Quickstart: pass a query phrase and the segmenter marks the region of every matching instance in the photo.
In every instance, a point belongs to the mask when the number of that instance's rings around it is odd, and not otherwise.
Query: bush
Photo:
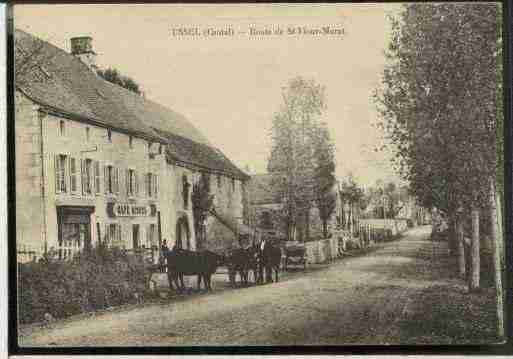
[[[72,315],[105,308],[137,301],[135,294],[144,292],[151,276],[150,268],[141,256],[129,255],[118,249],[109,249],[101,247],[96,247],[89,253],[83,253],[77,256],[71,261],[59,261],[49,258],[44,258],[37,262],[18,264],[19,319],[21,323],[42,322],[45,313],[49,313],[55,318],[62,318]]]

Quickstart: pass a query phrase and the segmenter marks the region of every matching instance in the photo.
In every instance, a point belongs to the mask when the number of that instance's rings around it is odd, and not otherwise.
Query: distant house
[[[264,173],[266,174],[260,174],[252,175],[247,185],[251,224],[261,232],[272,234],[285,239],[287,235],[287,229],[282,219],[283,213],[283,195],[276,184],[277,174]],[[298,220],[292,233],[294,240],[306,240],[306,233],[309,233],[310,239],[317,238],[322,236],[322,222],[320,219],[318,210],[314,203],[309,212],[309,230],[306,232],[306,219],[302,218]],[[336,207],[332,214],[328,224],[330,229],[335,229],[337,222],[337,216],[341,213],[340,206],[340,200],[337,195]],[[332,189],[336,192],[336,186]]]
[[[192,123],[180,114],[103,79],[96,74],[95,54],[90,37],[71,38],[71,54],[20,30],[15,30],[15,52],[17,68],[26,72],[17,73],[15,94],[16,176],[16,242],[20,261],[31,260],[51,251],[61,258],[69,258],[82,249],[101,243],[130,250],[144,248],[156,251],[164,238],[170,247],[174,245],[194,250],[201,247],[221,250],[236,239],[232,229],[212,217],[206,225],[207,243],[197,243],[192,215],[191,191],[201,175],[210,177],[210,188],[215,197],[215,212],[227,218],[241,218],[243,214],[243,197],[248,176],[234,165],[220,150],[214,147]]]

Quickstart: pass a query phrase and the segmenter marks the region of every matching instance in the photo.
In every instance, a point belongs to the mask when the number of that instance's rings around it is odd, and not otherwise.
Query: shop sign
[[[155,216],[156,212],[156,205],[141,205],[129,203],[108,203],[107,208],[107,213],[112,217],[142,217]]]

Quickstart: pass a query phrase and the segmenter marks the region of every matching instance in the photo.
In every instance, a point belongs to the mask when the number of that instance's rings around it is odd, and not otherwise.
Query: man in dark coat
[[[166,272],[166,267],[167,257],[169,252],[169,248],[168,248],[166,239],[164,239],[162,243],[160,257],[159,256],[160,269],[162,273]]]

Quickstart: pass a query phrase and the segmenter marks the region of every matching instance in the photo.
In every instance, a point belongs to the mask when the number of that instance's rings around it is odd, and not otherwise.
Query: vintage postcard
[[[10,244],[16,248],[16,340],[18,349],[116,348],[255,347],[382,345],[484,345],[504,343],[504,207],[502,3],[454,3],[233,4],[14,4],[11,9],[14,85],[13,96],[15,236]]]

